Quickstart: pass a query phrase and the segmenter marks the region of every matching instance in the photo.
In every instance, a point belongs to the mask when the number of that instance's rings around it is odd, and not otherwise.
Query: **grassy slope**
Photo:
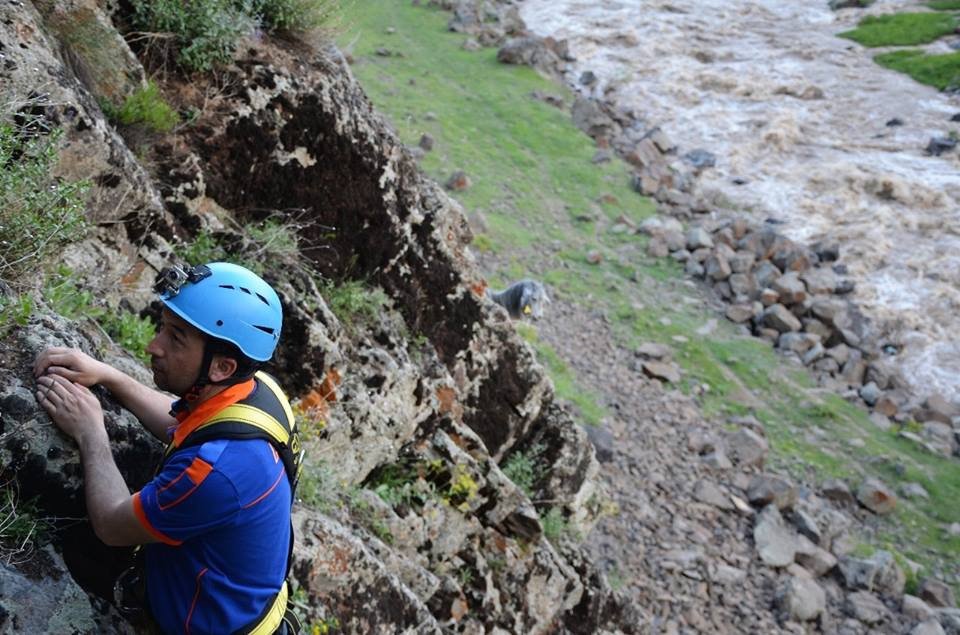
[[[958,25],[958,17],[952,14],[927,12],[923,13],[901,13],[863,18],[856,29],[838,34],[868,47],[889,46],[911,46],[933,42],[943,36],[954,33]],[[960,53],[928,54],[918,49],[900,49],[874,56],[875,61],[884,67],[905,73],[917,81],[934,87],[940,90],[954,90],[960,88]],[[927,4],[937,10],[960,10],[960,0],[938,0]]]
[[[853,40],[867,47],[892,46],[908,46],[928,43],[952,32],[957,25],[957,19],[951,15],[943,13],[899,13],[887,15],[866,17],[861,21],[856,29],[840,33],[839,36]]]
[[[402,140],[413,146],[425,131],[436,137],[436,148],[421,161],[426,172],[441,182],[455,169],[466,169],[475,185],[456,196],[468,211],[482,211],[490,229],[481,242],[511,264],[492,280],[495,285],[537,269],[555,294],[599,308],[612,318],[621,346],[634,347],[644,340],[671,344],[684,370],[683,390],[710,386],[700,400],[707,415],[720,420],[731,415],[752,414],[764,422],[774,450],[772,463],[813,481],[842,476],[855,485],[865,473],[881,476],[891,484],[919,481],[931,494],[929,502],[902,501],[892,518],[879,519],[871,542],[892,545],[911,559],[959,574],[960,537],[947,538],[943,526],[960,520],[960,462],[930,456],[869,423],[865,413],[833,394],[816,391],[807,372],[780,359],[768,345],[741,336],[722,317],[709,337],[696,336],[696,330],[712,318],[673,262],[649,260],[634,253],[627,259],[617,254],[637,238],[610,234],[597,228],[610,223],[579,222],[576,217],[584,214],[611,219],[623,214],[636,220],[652,213],[652,205],[628,190],[628,167],[618,162],[596,166],[590,162],[594,149],[591,141],[572,126],[569,115],[528,97],[533,90],[567,94],[529,69],[497,65],[493,49],[470,54],[459,47],[465,36],[446,31],[447,14],[398,2],[355,3],[347,10],[341,44],[354,53],[354,71],[378,108],[392,120]],[[521,332],[534,343],[563,397],[575,402],[587,420],[599,420],[604,411],[583,393],[557,352],[537,342],[535,331],[527,326]],[[600,265],[585,264],[584,253],[595,248],[606,256]],[[374,56],[380,46],[403,56]]]

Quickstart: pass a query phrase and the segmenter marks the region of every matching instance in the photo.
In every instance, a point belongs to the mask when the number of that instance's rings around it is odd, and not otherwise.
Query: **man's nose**
[[[146,345],[145,351],[150,355],[159,357],[162,356],[162,348],[158,345],[159,333]]]

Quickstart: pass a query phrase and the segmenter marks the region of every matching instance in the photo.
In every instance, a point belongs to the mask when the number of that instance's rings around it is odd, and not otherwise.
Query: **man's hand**
[[[104,440],[106,436],[102,409],[98,400],[87,388],[56,374],[48,374],[38,378],[37,400],[58,427],[65,433],[70,436],[82,447],[86,441],[99,437]]]
[[[53,347],[45,350],[38,355],[33,368],[35,377],[39,378],[44,375],[58,375],[78,384],[88,387],[103,382],[111,368],[77,349],[73,349],[58,347]]]

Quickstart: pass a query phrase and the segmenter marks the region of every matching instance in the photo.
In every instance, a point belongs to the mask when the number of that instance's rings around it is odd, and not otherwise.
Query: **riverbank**
[[[926,454],[892,431],[877,428],[863,411],[833,394],[818,390],[804,369],[785,362],[766,345],[746,337],[719,316],[711,300],[691,286],[675,263],[647,255],[645,242],[622,227],[640,223],[653,212],[652,204],[631,191],[627,166],[616,161],[593,164],[598,150],[569,124],[569,115],[543,100],[572,105],[573,94],[526,69],[497,65],[495,50],[464,51],[465,36],[446,31],[449,14],[416,7],[353,8],[341,41],[350,45],[353,68],[378,108],[388,113],[405,143],[415,149],[426,132],[432,139],[432,150],[422,152],[421,165],[441,184],[456,170],[465,170],[473,185],[454,194],[465,206],[480,237],[474,245],[494,287],[527,275],[546,280],[558,304],[539,327],[522,329],[557,378],[561,396],[577,404],[586,419],[600,422],[598,436],[610,435],[616,458],[605,463],[606,475],[616,484],[634,472],[620,512],[602,525],[594,546],[598,551],[624,549],[622,541],[641,538],[666,551],[656,532],[670,522],[670,505],[664,500],[664,517],[639,534],[638,501],[648,494],[645,442],[660,448],[674,486],[665,489],[695,503],[691,461],[699,466],[703,458],[685,447],[690,426],[726,433],[740,417],[752,416],[762,427],[772,448],[767,465],[818,491],[832,477],[857,485],[868,475],[881,477],[899,492],[907,483],[920,482],[929,498],[901,498],[892,516],[859,515],[855,543],[890,547],[929,572],[956,583],[960,539],[948,532],[958,518],[954,503],[960,493],[960,475],[955,462]],[[664,393],[643,374],[632,353],[647,341],[665,345],[683,375]],[[643,571],[643,561],[615,574],[639,595],[637,580],[665,574],[658,561]],[[756,606],[769,610],[772,580],[766,580],[757,591]],[[662,418],[642,405],[644,399],[663,408]],[[695,408],[696,416],[670,416],[689,407]],[[686,504],[677,504],[674,513],[685,519]],[[723,487],[733,487],[732,476],[720,478]],[[743,542],[742,526],[730,529]],[[631,394],[624,386],[642,386]]]

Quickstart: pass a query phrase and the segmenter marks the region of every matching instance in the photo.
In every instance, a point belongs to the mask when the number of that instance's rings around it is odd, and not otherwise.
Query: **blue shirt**
[[[230,633],[255,621],[279,590],[285,577],[290,535],[290,488],[281,459],[266,440],[229,440],[221,439],[176,451],[150,483],[134,496],[134,508],[143,525],[161,542],[145,545],[147,593],[152,614],[165,633]]]

